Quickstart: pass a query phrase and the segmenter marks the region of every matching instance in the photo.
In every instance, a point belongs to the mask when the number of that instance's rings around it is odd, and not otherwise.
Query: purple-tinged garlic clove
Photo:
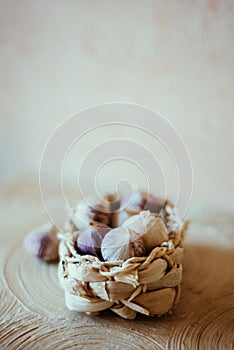
[[[104,224],[97,222],[91,222],[85,229],[81,230],[77,239],[77,249],[79,253],[83,254],[87,254],[96,256],[100,258],[101,256],[101,243],[104,237],[111,229],[111,228]]]
[[[57,237],[57,229],[51,224],[47,224],[42,226],[41,226],[31,232],[25,237],[24,244],[26,250],[31,254],[47,262],[55,262],[59,260],[58,249],[59,241]]]
[[[131,257],[144,256],[145,251],[145,247],[143,241],[138,234],[133,231],[128,230],[126,227],[119,227],[114,229],[113,229],[106,234],[102,242],[101,247],[101,252],[102,256],[105,261],[110,261],[125,260]]]

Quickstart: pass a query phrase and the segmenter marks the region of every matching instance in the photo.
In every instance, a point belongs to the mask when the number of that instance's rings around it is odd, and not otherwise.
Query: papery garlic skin
[[[130,199],[129,198],[124,196],[121,200],[121,208],[126,209],[124,208],[129,208],[135,210],[141,210],[141,206],[142,194],[137,188],[134,188],[132,195]]]
[[[87,215],[81,212],[76,211],[72,213],[71,218],[71,219],[75,226],[78,230],[82,230],[87,228],[92,219]]]
[[[132,196],[129,201],[129,199],[124,197],[122,200],[121,207],[124,208],[130,213],[132,212],[133,214],[143,210],[143,211],[150,210],[150,212],[155,213],[160,213],[164,206],[165,202],[164,200],[146,192],[142,192],[137,189],[135,189],[132,194]]]
[[[176,230],[180,230],[183,228],[184,224],[184,223],[180,215],[178,208],[174,207],[173,208],[168,205],[165,207],[165,211],[167,215],[167,219],[168,223],[167,224],[169,231],[170,232]]]
[[[57,237],[57,229],[50,223],[39,227],[32,231],[25,237],[24,244],[26,250],[31,254],[47,262],[53,262],[59,260],[58,249],[59,241]]]
[[[146,249],[148,252],[157,246],[160,246],[161,244],[169,239],[169,236],[167,228],[163,221],[163,220],[160,216],[156,216],[149,211],[141,211],[140,214],[132,216],[123,223],[123,226],[129,228],[127,229],[133,230],[139,234],[144,242]]]
[[[109,203],[110,214],[111,213],[113,213],[119,210],[120,209],[121,201],[120,197],[119,197],[118,193],[113,193],[115,194],[108,194],[104,196],[106,197],[104,197]]]
[[[130,253],[131,257],[140,257],[144,256],[146,252],[146,248],[143,240],[140,236],[139,234],[134,231],[129,231],[131,232],[130,245]]]
[[[101,259],[101,243],[104,237],[111,229],[111,228],[104,224],[97,222],[91,222],[88,226],[81,230],[78,236],[77,241],[77,249],[79,253],[83,254],[87,254],[96,256]]]
[[[146,192],[142,192],[142,196],[141,205],[140,203],[141,210],[148,210],[152,213],[160,213],[162,209],[163,209],[165,204],[165,200],[161,198],[159,198],[151,194]]]
[[[101,252],[102,256],[105,261],[110,261],[125,260],[131,257],[138,256],[143,256],[145,252],[145,247],[143,242],[139,235],[125,227],[124,226],[113,229],[107,233],[102,242],[101,248]]]
[[[154,218],[151,214],[150,211],[142,211],[138,214],[130,217],[125,221],[123,222],[122,226],[134,231],[141,235],[143,235],[146,229],[146,228]]]
[[[122,226],[124,223],[125,222],[129,219],[129,214],[125,211],[123,210],[119,212],[118,215],[118,226]]]
[[[91,221],[95,221],[100,222],[104,224],[109,225],[110,217],[110,206],[109,202],[95,197],[90,197],[86,199],[88,200],[83,200],[78,203],[72,216],[72,218],[76,226],[79,230],[84,229],[88,226]]]

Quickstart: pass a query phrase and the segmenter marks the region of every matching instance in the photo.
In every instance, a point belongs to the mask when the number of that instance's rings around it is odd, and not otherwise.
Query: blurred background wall
[[[173,124],[182,136],[190,152],[194,170],[194,200],[205,205],[216,204],[233,210],[233,200],[234,186],[233,175],[234,123],[233,112],[234,90],[233,86],[234,54],[234,3],[230,1],[128,1],[82,1],[74,0],[64,1],[0,0],[0,76],[1,92],[0,97],[1,119],[0,150],[0,179],[3,184],[14,182],[21,178],[32,178],[37,180],[39,164],[44,145],[55,128],[70,115],[81,109],[91,105],[114,101],[130,102],[147,106],[156,110]]]

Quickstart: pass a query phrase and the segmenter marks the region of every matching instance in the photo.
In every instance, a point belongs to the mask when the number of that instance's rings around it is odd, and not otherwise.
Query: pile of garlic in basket
[[[90,197],[79,202],[75,209],[70,212],[62,233],[51,224],[45,225],[29,233],[25,240],[25,247],[32,254],[47,262],[60,260],[59,267],[59,281],[65,292],[65,299],[67,307],[71,310],[96,314],[105,309],[110,309],[122,317],[133,320],[138,312],[149,316],[167,314],[178,301],[180,293],[180,284],[182,275],[183,240],[189,223],[180,218],[178,211],[170,201],[161,199],[145,192],[135,191],[130,201],[118,197],[114,194],[106,195],[101,199]]]

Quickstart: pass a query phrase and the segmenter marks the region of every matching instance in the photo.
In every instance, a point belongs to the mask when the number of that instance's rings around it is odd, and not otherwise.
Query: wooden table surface
[[[62,290],[58,282],[57,273],[57,265],[48,265],[28,255],[25,251],[23,245],[23,238],[30,229],[47,221],[40,199],[39,192],[35,186],[30,188],[29,184],[7,186],[2,190],[1,207],[0,266],[1,270],[0,281],[0,298],[1,302],[0,317],[0,349],[148,349],[234,349],[234,238],[233,217],[224,212],[218,214],[209,210],[200,215],[191,215],[192,224],[188,233],[185,244],[186,250],[184,260],[184,267],[181,298],[172,315],[159,318],[149,318],[145,316],[138,316],[136,320],[132,321],[122,319],[107,310],[99,316],[90,316],[73,312],[66,309]]]

